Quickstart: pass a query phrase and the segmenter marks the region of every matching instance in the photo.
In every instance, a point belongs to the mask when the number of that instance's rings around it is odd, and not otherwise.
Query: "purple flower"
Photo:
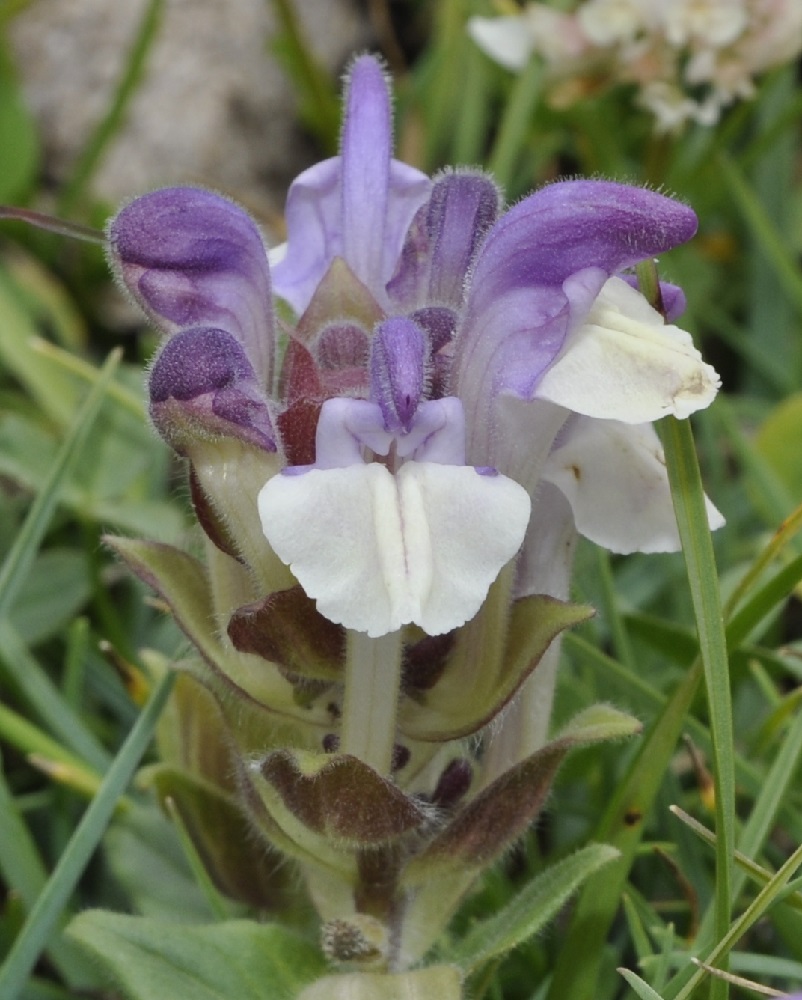
[[[571,747],[636,732],[637,722],[603,706],[589,709],[544,747],[561,632],[592,612],[566,602],[572,553],[580,533],[617,551],[677,548],[678,542],[662,455],[651,422],[668,413],[682,418],[711,402],[719,381],[684,334],[647,303],[627,269],[692,237],[697,223],[691,209],[657,193],[602,181],[555,182],[505,211],[495,183],[481,171],[448,170],[431,179],[392,158],[390,94],[380,64],[366,55],[349,72],[341,154],[302,173],[288,192],[287,245],[268,251],[254,222],[233,201],[192,187],[156,191],[126,205],[109,226],[110,257],[117,276],[166,337],[149,375],[150,411],[156,428],[189,462],[192,500],[208,540],[205,565],[177,549],[129,540],[113,543],[142,579],[156,587],[201,655],[183,665],[211,695],[246,812],[268,841],[298,860],[321,910],[335,959],[338,936],[373,927],[387,968],[406,969],[419,962],[481,869],[495,859],[532,823],[560,761]],[[672,321],[683,301],[680,290],[664,285],[663,302]],[[359,912],[366,899],[383,920]]]
[[[670,413],[681,418],[711,403],[719,382],[684,332],[666,323],[637,290],[627,269],[692,237],[697,221],[689,207],[652,191],[604,181],[576,180],[548,185],[504,212],[493,180],[478,171],[447,171],[432,179],[393,159],[390,99],[386,78],[373,57],[357,58],[349,76],[341,154],[307,170],[292,184],[287,203],[288,242],[267,254],[257,227],[239,207],[218,195],[188,188],[162,190],[132,202],[113,220],[109,232],[112,262],[123,283],[168,337],[150,375],[151,412],[158,430],[192,461],[199,442],[230,439],[284,459],[286,474],[267,482],[258,507],[267,540],[328,617],[353,629],[377,636],[414,621],[431,633],[448,631],[475,615],[496,575],[523,545],[520,568],[530,564],[529,498],[546,482],[567,501],[576,530],[617,551],[669,549],[678,545],[660,448],[650,422]],[[271,294],[286,300],[296,317],[285,332],[275,320]],[[664,286],[670,316],[682,305],[681,291]],[[519,567],[519,594],[536,586]],[[276,362],[281,331],[289,337],[281,365]],[[721,522],[711,505],[711,524]]]

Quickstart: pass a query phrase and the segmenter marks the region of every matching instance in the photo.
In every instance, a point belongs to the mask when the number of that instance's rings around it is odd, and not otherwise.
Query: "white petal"
[[[578,532],[596,543],[616,553],[675,551],[681,548],[661,445],[652,425],[629,425],[614,421],[577,419],[565,443],[553,452],[546,465],[543,478],[551,482],[561,490],[571,505]],[[720,527],[725,520],[711,502],[707,500],[708,522],[712,530]]]
[[[385,467],[375,463],[336,469],[314,470],[298,475],[279,475],[268,481],[259,494],[258,505],[265,536],[280,559],[289,565],[307,595],[315,599],[319,610],[326,618],[375,637],[398,629],[414,610],[404,606],[405,586],[404,555],[398,495],[393,477]]]
[[[410,580],[420,598],[420,612],[413,620],[430,635],[440,634],[463,624],[474,616],[481,606],[491,585],[504,565],[515,555],[523,541],[530,513],[530,500],[525,490],[512,480],[500,475],[479,475],[473,467],[411,462],[401,467],[398,476]],[[424,519],[431,549],[425,552],[423,538]]]
[[[502,476],[481,476],[471,467],[409,462],[403,465],[396,479],[379,463],[273,477],[260,492],[258,503],[265,535],[278,556],[289,565],[307,594],[316,600],[319,611],[333,621],[376,638],[413,621],[430,634],[439,634],[462,624],[478,611],[491,583],[522,543],[529,514],[529,499],[523,488]]]
[[[570,335],[558,359],[544,375],[537,388],[537,396],[587,416],[616,420],[631,424],[645,423],[670,414],[683,418],[711,403],[721,383],[714,369],[703,361],[689,334],[674,326],[664,324],[663,319],[638,292],[621,279],[612,277],[605,284],[584,324]]]
[[[534,49],[534,44],[526,18],[523,14],[491,18],[479,17],[470,18],[467,26],[470,37],[487,55],[504,67],[512,71],[521,70],[527,63]]]
[[[284,241],[284,243],[272,248],[269,248],[267,253],[269,266],[272,268],[276,266],[284,260],[288,251],[288,243]]]

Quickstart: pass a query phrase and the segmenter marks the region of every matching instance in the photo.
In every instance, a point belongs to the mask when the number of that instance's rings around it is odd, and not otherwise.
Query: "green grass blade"
[[[150,0],[144,11],[121,77],[104,116],[84,147],[71,176],[58,199],[58,214],[67,215],[81,200],[110,142],[121,127],[130,102],[143,75],[146,60],[159,29],[164,4],[162,0]]]
[[[21,818],[5,779],[2,769],[0,767],[0,869],[9,886],[19,895],[26,907],[31,907],[47,881],[47,872],[27,828]]]
[[[799,846],[764,888],[758,894],[740,918],[735,921],[704,961],[704,965],[720,968],[723,960],[737,942],[763,915],[779,897],[794,873],[802,863],[802,845]],[[676,996],[675,1000],[689,1000],[697,986],[707,973],[704,969],[699,969]]]
[[[272,0],[272,5],[280,30],[271,41],[272,52],[285,69],[299,97],[300,103],[300,116],[304,122],[314,133],[329,156],[337,151],[340,132],[340,100],[332,81],[326,71],[320,64],[308,40],[292,0]]]
[[[100,377],[86,398],[69,432],[63,442],[44,485],[34,501],[24,522],[0,570],[0,619],[6,618],[24,578],[31,566],[58,501],[60,489],[72,464],[82,447],[96,418],[109,384],[121,358],[121,351],[117,348],[110,355],[103,367]]]
[[[30,722],[4,705],[0,704],[0,738],[30,757],[45,770],[43,762],[47,763],[46,771],[61,781],[89,796],[95,793],[100,782],[99,776],[88,768],[81,760]]]
[[[34,842],[22,818],[6,782],[0,761],[0,871],[7,886],[17,893],[26,909],[30,910],[47,882],[47,871]],[[48,943],[48,956],[62,976],[70,981],[80,964],[72,945],[58,937]]]
[[[108,767],[111,757],[59,691],[30,652],[17,631],[9,622],[0,619],[0,663],[25,702],[42,723],[72,751],[101,773]]]
[[[754,561],[747,572],[732,592],[725,606],[725,611],[729,613],[735,609],[763,572],[782,552],[785,547],[790,544],[796,534],[802,527],[802,503],[781,523],[770,541]]]
[[[96,796],[88,807],[66,849],[0,970],[0,996],[7,1000],[16,1000],[58,921],[69,898],[103,834],[117,804],[149,744],[173,683],[174,675],[168,672],[159,682],[104,779]]]
[[[767,885],[773,877],[772,873],[741,852],[737,850],[733,856],[740,873],[744,879],[748,878],[761,887]],[[670,811],[702,840],[715,848],[716,837],[714,833],[678,806],[670,806]],[[802,897],[799,893],[801,878],[788,883],[779,897],[789,906],[802,913]]]
[[[660,995],[640,977],[629,969],[619,968],[618,971],[641,1000],[662,1000]]]
[[[644,738],[636,758],[614,795],[591,839],[619,849],[622,857],[589,879],[579,896],[568,932],[565,937],[548,995],[548,1000],[595,1000],[604,942],[619,906],[620,898],[644,831],[645,818],[651,807],[687,720],[689,710],[703,675],[701,660],[697,660],[685,675]]]
[[[784,237],[777,229],[767,211],[735,163],[724,154],[717,157],[718,175],[727,188],[735,205],[739,208],[760,249],[772,266],[777,279],[798,312],[802,310],[802,280],[795,255],[789,247]]]
[[[732,710],[726,637],[712,540],[708,526],[701,478],[690,423],[672,418],[666,418],[663,438],[667,468],[688,577],[704,670],[713,747],[713,765],[715,785],[716,831],[715,929],[718,939],[723,938],[729,928],[732,905],[733,853],[735,845],[735,782]],[[729,994],[726,980],[715,980],[710,997],[724,998]]]
[[[750,632],[758,626],[762,620],[792,593],[802,576],[802,556],[798,556],[790,563],[779,570],[758,589],[732,618],[727,627],[727,636],[730,648],[734,649],[749,636]]]
[[[543,68],[540,58],[532,57],[526,67],[516,79],[512,93],[505,107],[495,143],[489,155],[488,169],[502,189],[508,189],[515,174],[518,159],[529,137],[532,115],[542,92]]]

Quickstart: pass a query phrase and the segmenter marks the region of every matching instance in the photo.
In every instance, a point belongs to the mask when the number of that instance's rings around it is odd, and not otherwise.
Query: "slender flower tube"
[[[112,542],[136,573],[159,591],[199,653],[186,662],[180,725],[192,726],[193,684],[227,760],[212,773],[232,773],[231,796],[269,845],[298,862],[324,925],[325,948],[332,960],[402,971],[420,960],[477,876],[532,822],[563,756],[574,746],[635,731],[636,723],[606,709],[545,742],[561,632],[591,613],[567,602],[573,550],[579,533],[617,552],[672,550],[679,546],[664,465],[652,422],[668,414],[683,418],[711,403],[720,383],[685,333],[672,324],[685,302],[679,288],[661,285],[661,312],[642,297],[631,268],[693,237],[697,219],[688,207],[656,192],[598,180],[555,182],[506,210],[492,178],[477,170],[446,170],[432,179],[393,158],[390,93],[380,64],[364,55],[349,70],[340,154],[303,172],[287,194],[287,245],[268,250],[253,219],[226,197],[188,187],[156,191],[126,204],[107,229],[110,261],[123,286],[165,335],[148,380],[153,425],[188,463],[192,499],[205,537],[205,563],[175,549],[126,539]],[[207,774],[209,762],[185,746],[180,766]],[[169,790],[197,820],[197,802],[180,783]],[[710,525],[722,522],[711,504]]]

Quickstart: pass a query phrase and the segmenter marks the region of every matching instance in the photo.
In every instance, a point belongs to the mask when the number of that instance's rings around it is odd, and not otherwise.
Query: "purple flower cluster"
[[[307,169],[291,186],[286,211],[288,242],[268,252],[256,224],[241,208],[218,194],[186,187],[160,190],[130,202],[109,228],[110,258],[123,284],[167,338],[149,376],[151,415],[160,433],[191,461],[199,443],[229,438],[278,457],[278,465],[299,472],[339,469],[339,477],[306,476],[268,491],[259,501],[267,539],[324,611],[333,579],[303,556],[316,509],[329,527],[340,516],[346,531],[356,531],[353,550],[371,565],[355,574],[353,588],[390,586],[384,579],[408,566],[425,605],[427,587],[457,564],[433,566],[440,540],[431,533],[460,510],[465,524],[447,543],[458,547],[486,528],[465,512],[485,504],[487,484],[435,469],[436,487],[416,485],[420,514],[403,497],[394,504],[402,526],[358,544],[359,527],[344,517],[355,495],[380,488],[375,471],[342,473],[345,466],[380,464],[392,478],[410,463],[493,470],[531,496],[547,481],[568,499],[578,531],[615,550],[675,548],[677,541],[658,442],[649,423],[668,413],[683,417],[713,400],[719,382],[684,332],[665,323],[682,310],[683,294],[675,286],[662,285],[663,316],[646,302],[625,270],[692,237],[697,225],[692,209],[653,191],[598,180],[571,180],[546,186],[505,211],[492,179],[476,170],[448,170],[433,179],[392,158],[392,122],[387,80],[375,59],[357,58],[349,76],[341,154]],[[522,545],[529,511],[509,492],[490,519],[515,525],[469,602],[434,620],[406,592],[399,599],[407,610],[387,616],[351,615],[347,607],[364,600],[355,590],[330,613],[333,620],[375,634],[414,621],[444,632],[474,615],[497,571]],[[304,511],[304,521],[280,519],[270,507],[278,490],[293,491],[284,504]],[[449,492],[469,490],[464,504],[445,500]],[[521,579],[518,594],[533,592],[534,583]],[[423,551],[411,535],[429,532]],[[380,503],[378,493],[365,503],[368,510]]]

